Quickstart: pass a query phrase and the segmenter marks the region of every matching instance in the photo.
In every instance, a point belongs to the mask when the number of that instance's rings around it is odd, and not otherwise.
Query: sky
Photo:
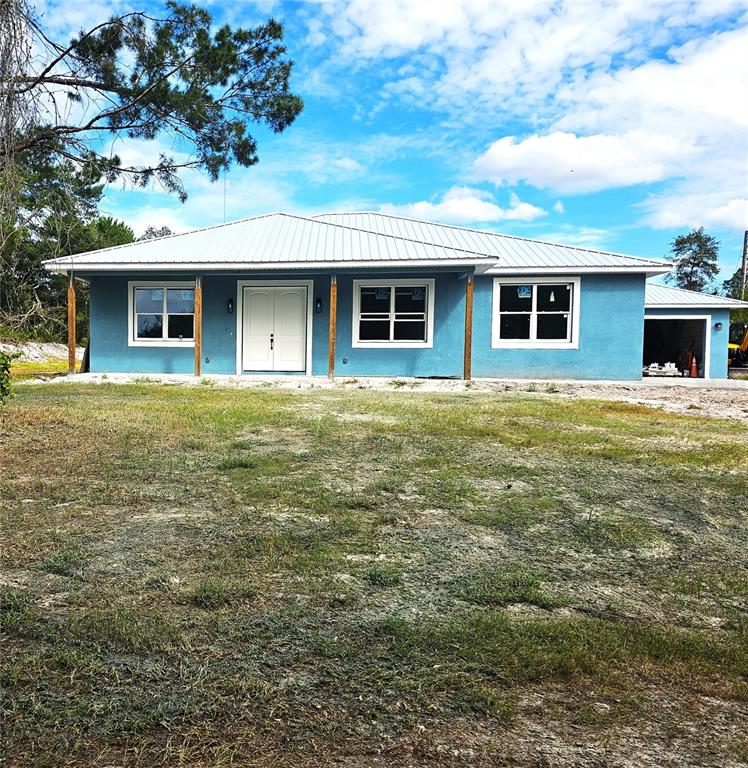
[[[233,168],[217,184],[191,171],[183,176],[190,197],[185,204],[158,188],[128,189],[117,183],[108,188],[101,209],[129,223],[139,235],[149,224],[181,231],[275,211],[304,214],[341,210],[370,210],[648,257],[665,257],[675,236],[700,225],[720,240],[721,280],[732,274],[739,264],[748,216],[748,0],[625,2],[411,0],[407,2],[245,2],[203,1],[217,24],[252,26],[272,16],[284,24],[286,45],[295,65],[291,86],[306,104],[293,126],[277,136],[257,126],[260,164],[249,169]],[[63,37],[121,10],[159,10],[153,1],[48,0],[36,4],[45,27]],[[165,135],[152,142],[118,139],[112,147],[125,161],[156,158],[161,151],[178,154],[186,149]]]

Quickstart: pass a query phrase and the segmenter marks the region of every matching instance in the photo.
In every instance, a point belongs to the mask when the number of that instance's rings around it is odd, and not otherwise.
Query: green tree
[[[152,226],[148,226],[141,236],[137,239],[141,241],[165,237],[173,234],[172,230],[167,226],[156,227]]]
[[[199,168],[213,180],[233,163],[248,167],[258,162],[257,143],[249,128],[255,124],[279,133],[292,123],[303,107],[301,99],[289,90],[292,63],[282,43],[283,26],[272,19],[253,28],[214,27],[206,9],[169,0],[159,16],[137,11],[119,14],[80,33],[69,42],[54,41],[44,29],[29,0],[0,0],[0,322],[16,330],[48,335],[63,327],[59,280],[43,271],[41,260],[114,244],[133,235],[99,218],[96,210],[104,183],[118,179],[143,186],[155,181],[184,200],[187,195],[179,174],[184,168]],[[111,151],[111,142],[118,139],[153,140],[165,134],[179,154],[158,153],[146,162],[129,165]],[[82,105],[79,109],[60,109],[65,101]]]
[[[46,152],[57,162],[67,160],[109,181],[123,177],[142,186],[155,180],[184,199],[187,195],[178,173],[185,168],[200,168],[213,180],[233,163],[248,167],[258,162],[257,143],[248,126],[254,122],[280,133],[294,121],[304,103],[288,89],[292,63],[285,53],[282,24],[272,19],[251,29],[213,26],[211,15],[203,8],[169,0],[158,17],[142,12],[123,13],[80,33],[68,43],[51,40],[27,0],[3,0],[0,15],[8,49],[0,45],[0,96],[0,162],[32,152]],[[121,137],[151,140],[163,134],[180,141],[180,157],[162,154],[143,164],[127,164],[109,150],[108,140]],[[86,106],[79,110],[49,109],[60,97]],[[22,50],[33,50],[43,57],[41,64]],[[12,131],[5,125],[11,118],[15,122]]]
[[[87,225],[85,235],[88,239],[88,243],[81,243],[81,247],[85,247],[85,251],[116,246],[133,242],[135,238],[134,231],[125,223],[108,216],[99,216]]]
[[[6,214],[7,230],[13,233],[0,244],[0,324],[12,335],[46,338],[55,338],[61,335],[66,323],[66,292],[64,279],[46,271],[41,264],[43,260],[134,241],[134,233],[128,226],[109,217],[100,217],[97,208],[104,186],[70,162],[51,164],[46,153],[29,153],[17,170],[19,181],[18,208]],[[79,292],[79,336],[85,335],[87,293],[83,287]]]
[[[709,287],[719,270],[718,261],[719,243],[717,239],[705,233],[704,228],[692,229],[688,234],[675,237],[671,246],[671,252],[667,257],[674,262],[673,271],[665,278],[666,282],[674,283],[677,287],[695,291],[701,291]]]
[[[738,299],[748,301],[748,285],[741,296],[741,288],[742,268],[740,265],[735,272],[729,279],[724,281],[722,285],[722,290],[723,294],[729,297]],[[748,323],[748,309],[731,310],[731,321],[734,322]]]
[[[724,295],[733,298],[744,300],[748,300],[748,285],[741,296],[741,289],[742,267],[739,266],[732,276],[723,282],[722,287],[722,291]]]

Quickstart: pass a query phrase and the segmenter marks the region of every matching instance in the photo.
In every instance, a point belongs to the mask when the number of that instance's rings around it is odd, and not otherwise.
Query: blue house
[[[373,213],[344,213],[305,217],[279,213],[48,261],[46,268],[69,276],[69,300],[74,307],[76,279],[90,285],[90,371],[95,372],[335,376],[640,379],[644,363],[673,361],[683,348],[691,349],[703,377],[726,377],[729,309],[746,303],[647,284],[647,279],[670,271],[666,262]]]

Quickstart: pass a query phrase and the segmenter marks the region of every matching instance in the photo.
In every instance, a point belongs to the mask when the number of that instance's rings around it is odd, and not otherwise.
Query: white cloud
[[[526,182],[537,187],[568,193],[586,193],[605,189],[661,180],[667,176],[671,168],[694,154],[694,148],[685,142],[665,136],[659,136],[634,131],[621,135],[599,135],[579,137],[572,133],[556,132],[543,136],[534,135],[522,141],[511,135],[496,141],[475,163],[475,170],[480,180],[489,180],[497,184]]]
[[[725,204],[711,210],[706,211],[704,220],[707,226],[712,225],[725,227],[735,229],[744,229],[748,224],[748,198],[730,200]]]
[[[748,73],[748,7],[746,0],[664,0],[660,2],[603,0],[592,14],[589,4],[566,0],[555,2],[511,0],[498,4],[485,0],[453,0],[449,3],[415,0],[405,3],[372,3],[367,0],[343,0],[319,6],[339,46],[328,66],[362,69],[372,60],[389,80],[381,87],[379,108],[396,109],[398,103],[433,110],[448,117],[441,125],[460,131],[496,126],[493,145],[477,161],[478,177],[512,185],[523,179],[536,186],[576,194],[640,184],[659,184],[641,208],[651,226],[681,226],[696,216],[717,226],[742,227],[739,199],[745,197],[748,103],[744,96]],[[399,56],[419,66],[403,66]],[[398,62],[388,70],[387,58]]]
[[[322,22],[319,18],[311,18],[308,22],[308,33],[305,40],[306,44],[313,47],[320,46],[327,41],[327,35],[325,34]]]
[[[600,228],[585,226],[563,225],[560,228],[535,235],[532,237],[544,241],[595,249],[605,249],[607,240],[610,236],[610,231]]]
[[[646,222],[655,228],[698,227],[700,226],[730,229],[741,231],[748,227],[748,198],[733,198],[723,204],[720,193],[689,193],[685,191],[681,194],[667,195],[651,198],[641,206],[650,212],[646,217]]]
[[[457,224],[471,224],[515,220],[527,222],[532,221],[547,214],[543,209],[522,201],[514,194],[510,194],[510,205],[505,209],[498,205],[491,194],[479,189],[467,187],[455,187],[447,191],[440,202],[423,201],[402,205],[384,205],[380,207],[381,212],[434,221]]]
[[[560,199],[554,203],[553,207],[553,211],[559,214],[563,214],[565,212],[565,208],[563,203]]]
[[[361,164],[349,157],[343,157],[333,161],[333,165],[342,170],[357,173],[362,173],[365,169]]]

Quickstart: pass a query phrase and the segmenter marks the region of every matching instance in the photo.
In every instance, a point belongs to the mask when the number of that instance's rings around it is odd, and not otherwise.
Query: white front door
[[[243,348],[242,369],[246,371],[281,371],[292,372],[305,371],[307,299],[307,287],[245,287],[243,295]]]

